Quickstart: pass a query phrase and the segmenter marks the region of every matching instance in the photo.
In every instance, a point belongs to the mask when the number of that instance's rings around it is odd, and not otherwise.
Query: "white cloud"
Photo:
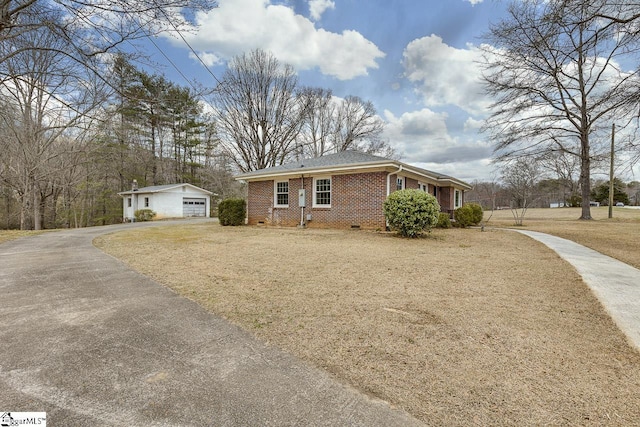
[[[483,0],[465,0],[472,4],[473,5],[478,4],[483,2]]]
[[[387,123],[384,136],[402,157],[402,161],[431,170],[464,179],[470,180],[487,178],[490,172],[489,164],[492,152],[490,145],[483,141],[472,138],[453,137],[447,125],[448,114],[440,113],[425,108],[421,110],[404,113],[399,117],[388,111],[383,112]]]
[[[212,53],[208,53],[204,52],[197,55],[208,67],[214,66],[222,62],[220,58],[216,55]],[[189,57],[197,61],[197,57],[191,52],[190,51],[189,56]]]
[[[405,70],[405,76],[416,85],[416,90],[421,96],[426,106],[433,107],[448,105],[454,105],[473,115],[485,115],[490,103],[484,92],[481,79],[481,68],[477,62],[481,59],[480,49],[468,44],[467,49],[459,49],[446,45],[441,38],[435,35],[425,37],[414,40],[407,45],[403,54],[403,63]]]
[[[328,9],[335,9],[335,5],[334,1],[330,0],[309,0],[310,17],[315,21],[320,20],[323,13]]]
[[[356,31],[346,30],[341,33],[335,33],[316,28],[313,22],[305,17],[295,14],[292,8],[280,4],[273,4],[268,0],[218,0],[218,7],[207,13],[199,12],[194,19],[199,26],[192,34],[185,34],[186,38],[196,51],[212,58],[227,60],[237,55],[259,48],[270,51],[281,61],[292,65],[298,70],[318,68],[323,74],[332,76],[343,81],[368,74],[368,70],[378,68],[377,60],[386,56],[379,48]]]
[[[482,126],[484,122],[481,120],[476,120],[471,117],[470,117],[465,121],[464,126],[464,131],[467,132],[477,132]]]

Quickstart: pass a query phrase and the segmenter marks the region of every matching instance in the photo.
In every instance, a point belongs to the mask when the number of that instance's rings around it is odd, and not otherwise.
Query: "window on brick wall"
[[[419,189],[425,192],[428,192],[428,185],[420,182],[418,184],[418,189]]]
[[[462,195],[460,190],[454,190],[454,209],[456,209],[462,206]]]
[[[331,207],[331,177],[324,177],[322,178],[314,178],[313,197],[313,207]]]
[[[405,186],[405,178],[403,177],[397,177],[397,181],[396,190],[403,190]]]
[[[289,181],[280,181],[275,183],[275,195],[274,206],[279,207],[288,207],[289,203]]]

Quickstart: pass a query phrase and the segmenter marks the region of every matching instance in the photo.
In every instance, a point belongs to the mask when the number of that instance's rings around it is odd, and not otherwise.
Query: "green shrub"
[[[472,211],[473,216],[472,214],[473,225],[478,225],[482,222],[483,218],[483,214],[484,214],[482,206],[476,203],[469,203],[465,205],[470,207]]]
[[[229,198],[220,202],[218,206],[218,218],[221,225],[226,226],[230,225],[232,226],[236,226],[244,224],[246,213],[246,200],[239,198]]]
[[[405,237],[418,237],[424,230],[428,231],[438,223],[440,207],[435,197],[423,191],[415,189],[404,189],[406,190],[395,191],[388,196],[383,205],[384,214],[388,222],[391,229],[398,232]]]
[[[483,216],[483,212],[481,206],[477,204],[473,203],[469,203],[459,208],[454,211],[454,218],[456,222],[459,226],[464,228],[473,225],[478,225],[482,220]]]
[[[439,215],[438,220],[436,227],[439,228],[443,228],[447,229],[451,227],[450,214],[441,212]]]
[[[134,212],[134,216],[136,221],[138,222],[151,221],[157,214],[153,210],[149,209],[139,209]]]

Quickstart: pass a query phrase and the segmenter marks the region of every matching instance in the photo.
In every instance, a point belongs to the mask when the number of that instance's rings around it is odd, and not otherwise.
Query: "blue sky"
[[[329,88],[338,97],[354,95],[373,102],[379,114],[387,123],[385,136],[403,161],[470,181],[489,179],[492,173],[490,145],[478,129],[487,112],[490,101],[483,93],[478,65],[480,38],[490,24],[502,16],[507,2],[489,0],[218,0],[218,8],[195,17],[199,28],[184,36],[216,77],[222,77],[227,59],[255,48],[270,50],[280,61],[294,65],[302,85]],[[207,86],[215,86],[215,80],[193,56],[184,41],[166,36],[157,43],[187,77]],[[148,53],[164,67],[159,71],[180,85],[188,84],[163,56],[150,47]]]

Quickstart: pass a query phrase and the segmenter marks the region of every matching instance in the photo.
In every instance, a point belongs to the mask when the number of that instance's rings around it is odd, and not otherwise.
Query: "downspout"
[[[390,181],[390,176],[393,174],[398,174],[403,170],[403,166],[401,165],[400,165],[398,170],[397,171],[388,173],[387,178],[387,198],[390,194],[390,190],[391,186]],[[389,224],[385,217],[385,221],[386,229],[389,230]]]
[[[304,211],[306,203],[306,192],[305,195],[305,201],[301,207],[301,216],[300,227],[303,228],[305,227],[304,216]],[[305,175],[301,174],[301,187],[303,191],[304,189],[304,176]]]
[[[400,165],[398,170],[397,171],[388,173],[387,178],[387,198],[390,194],[390,187],[391,189],[390,181],[390,177],[391,175],[400,173],[403,169],[403,167],[404,166]]]

